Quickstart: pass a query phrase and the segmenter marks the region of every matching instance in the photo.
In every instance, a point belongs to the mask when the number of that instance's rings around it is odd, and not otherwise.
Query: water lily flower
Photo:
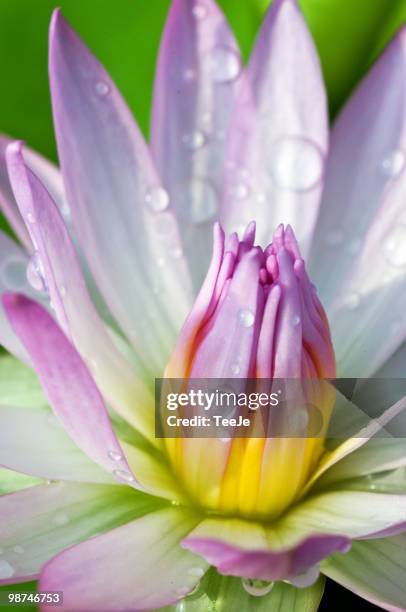
[[[317,610],[327,576],[386,610],[406,610],[406,455],[403,438],[376,438],[379,428],[395,417],[403,428],[406,399],[401,399],[359,434],[327,447],[330,429],[317,437],[157,438],[154,427],[154,378],[296,379],[304,382],[339,377],[403,376],[405,353],[406,195],[405,30],[401,30],[371,69],[340,114],[329,135],[325,91],[316,50],[295,0],[276,0],[268,11],[247,68],[242,65],[237,43],[214,0],[173,0],[161,45],[155,85],[150,148],[145,142],[112,80],[57,10],[50,28],[50,82],[60,170],[36,153],[4,136],[0,142],[0,201],[21,245],[0,234],[0,340],[13,356],[0,358],[0,395],[0,583],[7,584],[39,578],[39,592],[63,591],[63,611],[190,610]],[[337,409],[323,396],[323,414],[327,428]]]

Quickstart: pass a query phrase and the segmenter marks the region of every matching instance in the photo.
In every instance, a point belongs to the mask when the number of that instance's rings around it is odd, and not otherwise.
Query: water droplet
[[[207,16],[208,12],[206,5],[201,2],[195,2],[192,7],[191,11],[193,16],[196,20],[200,20],[205,18]]]
[[[165,257],[159,257],[156,263],[158,268],[163,268],[165,266],[166,262],[166,261]]]
[[[13,551],[17,554],[23,554],[24,552],[24,548],[22,546],[18,545],[16,545],[15,547],[14,545]]]
[[[60,207],[60,211],[62,215],[66,222],[70,222],[71,220],[71,210],[69,205],[65,200]]]
[[[28,212],[26,216],[26,220],[31,224],[34,224],[36,221],[34,214],[32,212]]]
[[[383,175],[388,178],[394,178],[400,174],[404,168],[406,160],[404,152],[400,149],[397,148],[387,153],[382,161],[381,160],[380,168]]]
[[[108,84],[103,81],[98,81],[95,85],[95,91],[98,96],[103,97],[107,95],[109,93],[110,89]]]
[[[261,204],[266,202],[266,196],[265,194],[261,192],[262,193],[258,193],[255,198],[257,202]]]
[[[155,217],[154,228],[158,235],[162,238],[168,238],[176,234],[177,229],[177,225],[176,220],[173,214],[169,212],[165,212]]]
[[[231,364],[231,373],[234,375],[239,375],[241,370],[239,363],[235,362],[236,363]]]
[[[206,140],[205,135],[202,131],[197,130],[190,133],[184,134],[182,137],[182,141],[186,149],[190,151],[195,151],[199,149],[204,145]]]
[[[239,311],[238,316],[239,321],[243,326],[247,328],[251,327],[254,323],[255,319],[255,317],[252,311],[247,309],[243,309]]]
[[[198,577],[200,578],[204,575],[205,571],[203,568],[199,567],[193,567],[188,570],[188,574],[194,577]]]
[[[27,264],[24,258],[12,255],[2,261],[0,276],[6,288],[12,290],[21,290],[26,287],[26,276]]]
[[[134,482],[135,480],[134,476],[129,472],[125,470],[120,470],[119,468],[118,470],[114,470],[113,473],[118,479],[127,482]]]
[[[26,272],[26,276],[29,283],[36,291],[45,292],[47,291],[47,287],[42,260],[38,251],[36,251],[31,257],[28,263]]]
[[[262,580],[243,578],[241,582],[244,589],[247,593],[253,596],[264,596],[268,594],[272,589],[275,583]]]
[[[175,247],[171,249],[171,254],[173,258],[178,259],[182,258],[183,256],[183,251],[181,247]]]
[[[182,206],[182,210],[187,220],[194,224],[201,224],[209,222],[216,216],[218,207],[218,198],[217,193],[213,185],[205,179],[201,178],[192,178],[189,182],[183,183],[179,186],[179,200]]]
[[[123,455],[119,451],[112,450],[108,451],[108,458],[114,461],[119,461],[123,460]]]
[[[399,225],[388,233],[384,240],[382,245],[383,253],[387,261],[392,265],[396,267],[402,267],[406,265],[406,225]]]
[[[240,75],[241,69],[241,60],[238,54],[231,48],[224,46],[218,46],[210,51],[206,56],[203,64],[213,81],[217,83],[225,83],[233,81]]]
[[[172,506],[176,507],[180,506],[180,502],[176,500],[171,500],[171,502],[170,502]]]
[[[343,301],[344,306],[349,309],[352,310],[356,309],[359,306],[360,302],[360,296],[359,294],[354,292],[345,297]]]
[[[320,181],[322,177],[324,166],[322,153],[316,144],[309,140],[298,137],[285,137],[278,140],[274,145],[270,158],[270,167],[274,180],[280,188],[295,191],[306,191],[315,187]]]
[[[327,243],[328,244],[332,246],[336,246],[342,243],[344,239],[344,234],[341,230],[337,229],[333,229],[325,234],[325,239]]]
[[[5,560],[0,559],[0,579],[6,579],[11,578],[14,574],[15,573],[13,567]]]
[[[233,197],[238,200],[243,200],[247,198],[249,194],[250,190],[247,184],[243,182],[238,182],[237,184],[233,186],[231,192]]]
[[[296,327],[301,323],[301,319],[300,315],[296,314],[292,317],[292,324],[295,328]]]
[[[62,286],[59,286],[59,293],[61,297],[65,297],[66,295],[66,289],[64,285],[60,285]]]
[[[167,208],[169,204],[169,196],[166,190],[159,186],[150,187],[145,196],[145,201],[147,205],[152,212],[161,212]]]
[[[320,570],[318,565],[316,565],[311,567],[303,573],[292,578],[289,581],[292,585],[298,588],[305,588],[310,586],[316,582],[320,574]]]
[[[57,514],[52,520],[53,523],[58,526],[64,526],[68,524],[69,522],[69,517],[65,514]]]

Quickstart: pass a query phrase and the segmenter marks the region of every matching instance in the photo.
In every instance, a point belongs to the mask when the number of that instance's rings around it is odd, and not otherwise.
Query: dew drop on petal
[[[193,16],[196,20],[200,20],[205,18],[207,16],[208,12],[207,6],[202,2],[194,2],[191,11]]]
[[[241,369],[239,363],[235,362],[231,364],[231,373],[236,376],[240,374]]]
[[[169,204],[169,196],[166,190],[159,186],[151,186],[148,190],[145,196],[145,201],[149,209],[153,212],[161,212],[167,208]]]
[[[200,578],[204,575],[205,571],[203,568],[199,567],[193,567],[188,570],[188,574],[194,577],[198,577]]]
[[[126,482],[134,482],[135,480],[134,476],[129,472],[125,470],[122,470],[118,469],[113,471],[113,473],[118,479],[123,481]]]
[[[61,297],[65,297],[67,292],[65,287],[66,286],[63,285],[59,286],[58,291],[59,289],[59,294]]]
[[[231,48],[224,46],[218,46],[211,50],[204,58],[204,66],[208,72],[213,81],[217,83],[225,83],[233,81],[240,75],[241,69],[241,60],[238,54]]]
[[[103,97],[104,97],[109,93],[110,89],[108,84],[103,81],[98,81],[95,85],[95,91],[98,96]]]
[[[350,310],[354,310],[359,306],[360,302],[361,299],[359,294],[354,292],[355,293],[351,293],[344,298],[343,302],[344,306]]]
[[[28,212],[26,216],[26,220],[31,224],[34,224],[36,221],[34,214],[32,212]]]
[[[390,264],[396,267],[402,267],[406,265],[406,225],[398,225],[387,234],[383,241],[382,246],[384,257]]]
[[[17,545],[13,547],[13,551],[17,554],[23,554],[24,552],[24,548],[22,546],[18,545]]]
[[[185,147],[188,151],[195,151],[201,148],[205,144],[206,140],[205,134],[199,130],[192,131],[194,132],[187,133],[182,136],[182,142]]]
[[[58,526],[64,526],[68,524],[69,522],[69,517],[65,514],[57,514],[52,520],[53,523]]]
[[[26,259],[14,255],[12,255],[1,262],[0,276],[6,288],[12,290],[21,290],[26,287],[26,274],[27,266]]]
[[[387,153],[381,162],[380,169],[383,175],[388,178],[394,178],[400,174],[404,168],[406,160],[405,154],[402,150],[397,148]]]
[[[251,327],[254,323],[255,319],[255,317],[252,311],[248,309],[241,309],[238,314],[238,318],[240,323],[245,327],[247,328]]]
[[[318,146],[310,140],[298,137],[284,137],[275,142],[270,157],[270,168],[274,181],[280,188],[298,192],[310,190],[319,184],[323,174],[324,166],[323,156]]]
[[[12,566],[6,560],[0,559],[0,579],[4,580],[10,578],[14,575],[15,572]]]
[[[296,327],[301,323],[301,319],[300,315],[296,314],[292,317],[292,321],[291,321],[293,326]]]
[[[316,565],[311,567],[305,572],[290,579],[289,582],[294,586],[298,588],[305,588],[310,586],[315,583],[318,579],[320,574],[320,570],[318,565]]]
[[[30,285],[37,291],[46,292],[47,288],[42,260],[38,251],[36,251],[31,257],[28,263],[26,271],[26,277]]]
[[[171,256],[175,259],[179,259],[183,257],[183,251],[181,247],[173,247],[170,252]]]
[[[250,595],[259,597],[269,594],[275,584],[272,582],[261,580],[244,578],[241,580],[244,590]]]
[[[154,227],[157,234],[162,238],[168,238],[172,236],[176,233],[177,225],[176,220],[173,214],[169,212],[164,212],[155,218]]]
[[[236,199],[239,200],[243,200],[247,198],[249,196],[250,190],[247,184],[243,182],[238,182],[232,187],[231,192],[232,196]]]
[[[122,453],[119,452],[114,450],[109,450],[108,453],[108,458],[112,460],[113,461],[119,461],[123,460],[123,456]]]

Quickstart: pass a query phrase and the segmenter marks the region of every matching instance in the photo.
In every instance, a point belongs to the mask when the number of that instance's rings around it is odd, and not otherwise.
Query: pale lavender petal
[[[196,519],[182,510],[169,508],[153,513],[65,551],[49,562],[43,570],[40,580],[40,590],[64,590],[64,599],[62,609],[70,612],[88,610],[94,610],[110,612],[128,610],[151,610],[177,601],[193,589],[207,569],[207,564],[204,560],[181,548],[180,541],[196,524]],[[52,608],[43,606],[44,611]]]
[[[188,276],[180,245],[176,221],[150,157],[148,149],[129,111],[106,71],[90,53],[59,13],[55,11],[50,30],[50,75],[53,111],[60,161],[75,230],[97,284],[111,311],[121,327],[134,342],[146,368],[151,372],[161,371],[165,363],[177,331],[189,308]]]
[[[400,536],[365,542],[354,542],[352,550],[345,556],[334,555],[322,564],[322,571],[329,577],[379,607],[390,612],[404,612],[406,599],[406,558],[405,554],[406,546],[406,534]]]
[[[32,261],[32,271],[36,276],[40,288],[48,290],[57,318],[65,333],[69,337],[83,357],[104,394],[119,414],[150,438],[153,430],[152,413],[153,398],[146,390],[140,377],[117,349],[98,315],[89,295],[67,228],[57,207],[41,182],[24,163],[21,143],[14,143],[8,147],[7,155],[10,178],[16,199],[22,215],[26,221],[35,250]]]
[[[406,89],[404,76],[406,65],[406,30],[402,28],[352,96],[336,121],[332,131],[329,157],[326,170],[326,186],[316,230],[311,262],[314,281],[319,288],[331,322],[340,376],[369,376],[384,363],[402,342],[406,334],[406,325],[403,315],[406,303],[406,295],[403,289],[406,270],[406,228],[405,224],[406,162],[406,116],[405,111]],[[330,266],[334,260],[334,275]],[[342,333],[350,328],[352,333]]]
[[[47,406],[35,407],[23,407],[0,405],[0,464],[9,469],[50,480],[64,480],[81,482],[106,483],[115,484],[113,476],[102,469],[80,450],[66,433],[60,423]]]
[[[211,221],[217,216],[222,190],[224,151],[231,110],[241,81],[242,67],[238,46],[224,16],[214,1],[194,2],[187,0],[174,0],[170,9],[161,44],[155,84],[152,123],[152,151],[165,185],[169,192],[182,227],[182,240],[191,269],[195,286],[199,288],[208,267],[211,248]]]
[[[80,448],[92,459],[123,482],[134,485],[135,479],[128,465],[111,425],[107,411],[102,398],[86,366],[77,352],[47,312],[36,303],[21,295],[13,294],[4,294],[3,301],[5,310],[13,328],[27,349],[47,397],[55,412],[67,432]]]
[[[313,41],[295,0],[279,0],[273,2],[266,17],[254,49],[230,125],[230,136],[227,149],[225,199],[221,212],[221,219],[227,231],[240,230],[254,217],[258,224],[258,241],[265,246],[269,241],[278,223],[291,223],[296,230],[302,254],[307,254],[316,220],[323,181],[324,159],[327,152],[327,140],[328,128],[325,92],[318,57]]]
[[[96,534],[110,529],[112,525],[119,525],[159,507],[159,502],[148,496],[129,488],[105,485],[69,483],[60,483],[56,482],[27,488],[21,491],[0,497],[0,526],[1,542],[0,565],[0,583],[13,583],[36,578],[43,564],[64,549]]]
[[[213,538],[200,538],[192,532],[182,543],[184,547],[202,556],[222,574],[272,581],[292,578],[303,573],[334,552],[347,552],[350,542],[346,537],[331,535],[315,535],[311,536],[290,550],[280,551],[248,549],[244,550],[232,544]]]

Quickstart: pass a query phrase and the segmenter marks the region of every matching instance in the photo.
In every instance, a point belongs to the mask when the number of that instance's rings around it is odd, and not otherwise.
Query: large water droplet
[[[384,240],[382,245],[383,253],[387,261],[392,265],[396,267],[402,267],[406,265],[406,225],[399,225],[388,233]]]
[[[359,294],[354,292],[348,295],[344,298],[343,303],[345,307],[351,310],[355,310],[359,305],[361,299]]]
[[[235,80],[239,75],[241,71],[241,60],[238,54],[231,48],[224,46],[218,46],[211,50],[204,59],[204,65],[213,81],[217,83],[226,83]]]
[[[168,207],[169,203],[169,196],[166,190],[159,186],[150,187],[145,196],[145,201],[150,210],[154,212],[160,212],[164,210]]]
[[[255,319],[255,317],[252,311],[248,309],[241,309],[238,314],[238,318],[240,323],[245,327],[247,328],[251,327],[254,323]]]
[[[317,145],[311,141],[300,137],[284,137],[275,142],[270,155],[270,167],[274,181],[280,188],[295,191],[306,191],[315,187],[321,180],[323,173],[323,156]]]
[[[0,579],[4,580],[12,577],[15,573],[13,567],[6,560],[0,559]]]
[[[29,283],[36,291],[45,292],[47,291],[47,287],[42,260],[38,251],[36,251],[31,257],[28,263],[26,272],[26,276]]]
[[[196,20],[200,20],[205,18],[207,16],[208,12],[207,6],[202,2],[194,2],[194,3],[191,10],[193,16]]]
[[[401,173],[405,166],[406,159],[405,154],[402,150],[397,148],[387,153],[384,158],[381,162],[380,167],[382,174],[386,177],[390,178],[394,178]]]
[[[106,82],[102,81],[98,81],[95,85],[95,91],[98,96],[103,97],[104,97],[109,93],[110,89],[109,85]]]
[[[257,596],[258,597],[267,595],[272,589],[275,583],[262,580],[243,578],[242,581],[242,585],[245,591],[249,594],[253,596]]]
[[[113,461],[119,461],[123,460],[123,455],[119,451],[111,450],[109,451],[108,452],[108,457]]]
[[[199,567],[193,567],[188,570],[188,574],[194,577],[198,577],[200,578],[204,575],[205,571],[203,568]]]
[[[218,198],[217,193],[213,185],[205,179],[201,178],[193,178],[189,181],[179,186],[179,199],[182,205],[183,214],[189,222],[196,224],[200,224],[209,222],[216,216],[218,207]]]
[[[310,586],[316,582],[320,574],[320,570],[318,565],[314,565],[316,566],[311,567],[305,572],[290,579],[289,582],[294,586],[298,588],[305,588]]]
[[[206,140],[205,135],[202,131],[196,130],[195,131],[182,135],[182,141],[186,149],[190,151],[195,151],[199,149],[204,145]]]
[[[118,469],[113,471],[113,474],[120,480],[127,482],[134,482],[135,479],[133,475],[129,472],[125,470],[122,470]]]
[[[12,255],[2,261],[0,273],[1,279],[7,289],[19,291],[26,287],[26,260],[21,257]]]

